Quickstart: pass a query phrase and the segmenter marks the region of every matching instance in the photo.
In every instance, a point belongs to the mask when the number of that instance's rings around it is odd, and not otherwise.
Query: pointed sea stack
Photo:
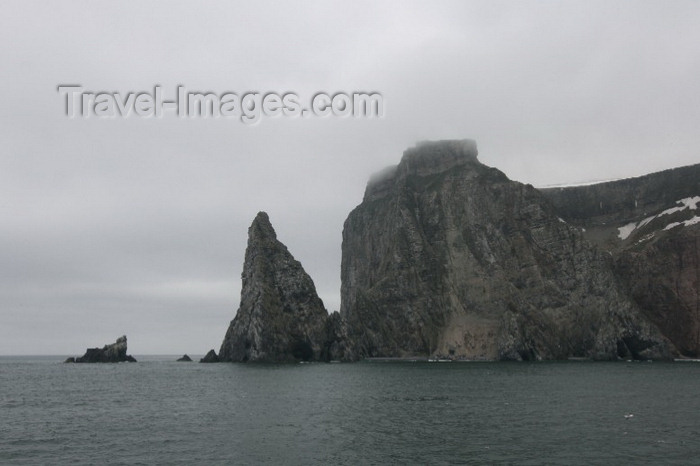
[[[316,292],[313,281],[284,245],[279,241],[266,213],[259,212],[249,229],[249,236],[242,276],[241,303],[236,315],[229,327],[220,350],[219,357],[220,361],[243,362],[250,361],[271,362],[316,361],[324,359],[324,346],[326,339],[328,314]]]

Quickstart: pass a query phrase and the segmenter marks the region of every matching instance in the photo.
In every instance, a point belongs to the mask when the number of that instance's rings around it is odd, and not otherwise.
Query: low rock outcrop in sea
[[[176,360],[178,362],[192,362],[192,359],[186,354],[184,354],[184,355]]]
[[[122,336],[117,339],[115,343],[106,345],[102,348],[89,348],[83,356],[75,358],[73,357],[68,358],[65,362],[76,363],[104,363],[127,362],[136,362],[136,359],[129,355],[127,355],[127,336]]]
[[[214,349],[211,349],[204,357],[200,359],[199,363],[216,363],[220,362],[220,358],[219,357],[216,353]]]

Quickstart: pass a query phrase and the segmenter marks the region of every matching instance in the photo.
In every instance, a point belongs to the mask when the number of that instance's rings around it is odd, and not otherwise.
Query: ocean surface
[[[639,362],[453,363],[368,362],[345,364],[266,365],[178,363],[175,357],[138,357],[139,363],[101,364],[63,364],[59,357],[0,357],[0,465],[70,464],[187,465],[233,464],[322,465],[394,464],[700,464],[700,362],[650,363]]]

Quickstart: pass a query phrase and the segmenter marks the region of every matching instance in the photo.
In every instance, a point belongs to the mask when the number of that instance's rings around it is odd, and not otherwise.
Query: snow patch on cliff
[[[648,217],[637,223],[633,222],[618,228],[618,238],[622,240],[626,239],[636,230],[646,225],[655,219],[666,215],[670,215],[687,209],[692,210],[697,210],[698,203],[700,203],[700,196],[695,196],[686,198],[676,201],[678,206],[667,209],[656,215]],[[679,225],[689,226],[700,222],[699,217],[696,216],[691,219],[681,222],[675,222],[668,225],[663,230],[668,230]]]
[[[700,216],[694,216],[694,217],[690,219],[683,222],[674,222],[668,225],[663,229],[665,230],[669,230],[679,225],[688,226],[694,225],[700,223]]]

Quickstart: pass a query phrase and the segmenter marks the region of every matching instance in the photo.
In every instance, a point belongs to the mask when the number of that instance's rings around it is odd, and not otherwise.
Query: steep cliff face
[[[615,270],[640,308],[661,330],[678,349],[682,355],[695,358],[700,357],[700,224],[686,227],[677,227],[671,232],[625,248],[615,253]]]
[[[670,356],[670,347],[655,325],[641,314],[613,273],[613,261],[583,238],[581,229],[560,219],[547,199],[531,186],[510,181],[502,172],[479,163],[474,141],[426,142],[406,151],[399,165],[374,175],[367,187],[363,201],[348,217],[343,230],[341,314],[353,356],[447,356],[470,359],[560,359],[570,357],[615,358],[661,358]]]
[[[560,216],[584,229],[584,235],[613,257],[616,276],[642,311],[678,349],[683,356],[700,357],[700,207],[700,164],[625,180],[580,187],[546,189],[542,192],[551,202]]]
[[[327,339],[327,313],[316,291],[312,280],[283,244],[279,241],[266,213],[260,212],[251,225],[242,276],[242,286],[240,306],[228,329],[218,356],[221,361],[277,361],[322,360]]]

